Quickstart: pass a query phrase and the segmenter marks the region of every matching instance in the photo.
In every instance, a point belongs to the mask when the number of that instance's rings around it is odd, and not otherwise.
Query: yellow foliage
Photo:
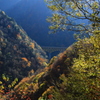
[[[2,74],[2,79],[5,81],[9,81],[9,77],[5,76],[5,74]]]
[[[22,38],[20,34],[17,34],[17,38],[19,39],[23,39]]]
[[[39,87],[37,82],[36,85],[35,83],[33,89],[34,87],[34,91],[36,91]]]
[[[36,58],[40,61],[40,64],[44,64],[46,63],[42,63],[46,61],[46,59],[40,57]]]
[[[52,90],[54,87],[55,86],[50,86],[47,90],[43,92],[42,96],[46,96],[47,94],[52,92]]]
[[[79,11],[77,14],[76,12],[76,16],[81,17],[82,17],[82,15]]]
[[[2,84],[2,81],[0,81],[0,84]]]
[[[47,7],[55,11],[59,10],[59,8],[58,8],[54,5],[49,6]]]
[[[2,90],[5,88],[2,84],[0,87],[1,91]]]

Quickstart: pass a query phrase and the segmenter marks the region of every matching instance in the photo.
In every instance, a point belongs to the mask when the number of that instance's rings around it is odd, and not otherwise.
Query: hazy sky
[[[8,9],[20,1],[22,0],[0,0],[0,9],[3,10],[7,10]]]

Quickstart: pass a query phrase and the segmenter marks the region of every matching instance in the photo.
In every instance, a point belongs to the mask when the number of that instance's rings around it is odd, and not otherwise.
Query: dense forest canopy
[[[13,100],[100,100],[100,0],[48,0],[44,0],[47,2],[48,6],[53,12],[52,16],[47,19],[51,24],[50,28],[52,32],[56,32],[60,30],[66,30],[73,31],[80,34],[80,38],[78,34],[77,37],[78,35],[77,39],[79,40],[69,47],[62,53],[60,53],[57,57],[53,57],[50,62],[50,63],[46,64],[46,67],[41,71],[37,74],[30,77],[25,78],[17,85],[13,88],[11,89],[10,87],[10,91],[8,94],[8,98],[13,98]],[[7,93],[5,92],[6,93],[3,92],[5,87],[4,86],[2,82],[0,80],[1,87],[0,89],[1,93],[0,97],[5,97],[2,95]],[[7,81],[9,80],[3,74],[3,79]],[[15,79],[14,83],[16,84],[17,79]],[[86,23],[81,23],[81,21],[85,22]],[[15,95],[9,95],[13,93]],[[76,21],[80,20],[80,22]]]
[[[75,58],[73,57],[72,65],[70,69],[70,73],[67,78],[63,75],[62,79],[63,79],[62,87],[66,87],[63,91],[64,95],[59,89],[54,90],[54,94],[56,98],[55,100],[67,100],[65,99],[72,100],[99,100],[100,98],[100,0],[46,0],[47,3],[49,8],[53,11],[53,13],[51,17],[48,17],[47,21],[51,23],[51,26],[49,27],[53,33],[54,33],[61,30],[67,30],[72,31],[72,29],[75,33],[79,33],[79,35],[76,35],[78,40],[78,42],[76,42],[76,48],[78,48],[77,52],[78,56],[79,57]],[[80,20],[80,22],[77,21]]]

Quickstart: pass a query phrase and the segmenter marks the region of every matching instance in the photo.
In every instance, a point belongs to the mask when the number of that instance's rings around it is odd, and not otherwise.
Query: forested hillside
[[[49,17],[48,18],[48,22],[52,23],[51,24],[50,27],[51,31],[55,33],[56,32],[62,30],[73,31],[78,34],[75,35],[77,42],[76,42],[71,45],[63,52],[58,55],[53,57],[50,61],[50,62],[46,64],[43,60],[42,64],[45,64],[45,68],[41,70],[39,70],[37,74],[36,72],[34,75],[23,78],[20,82],[13,87],[13,88],[9,87],[9,85],[12,86],[12,83],[9,83],[8,87],[9,93],[8,91],[4,91],[5,89],[4,85],[2,81],[0,81],[1,86],[0,91],[1,100],[53,100],[100,100],[100,0],[73,0],[69,1],[63,0],[44,0],[47,2],[47,6],[53,11],[53,15]],[[87,23],[77,23],[78,18],[80,20],[86,21],[87,19]],[[7,76],[2,79],[6,82],[7,82]],[[16,78],[14,82],[16,83]]]
[[[33,40],[29,38],[27,34],[22,28],[23,27],[18,26],[16,22],[11,18],[6,15],[5,12],[1,11],[0,12],[0,79],[2,79],[2,76],[3,74],[9,76],[11,79],[12,81],[14,78],[18,78],[20,81],[23,78],[32,74],[39,69],[43,69],[41,68],[45,67],[45,63],[44,66],[42,62],[46,61],[47,56],[46,55],[46,54],[38,44]]]

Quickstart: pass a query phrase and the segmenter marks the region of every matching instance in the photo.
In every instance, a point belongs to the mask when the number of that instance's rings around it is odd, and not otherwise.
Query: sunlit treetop
[[[47,3],[48,8],[50,8],[53,12],[52,17],[48,17],[47,20],[47,21],[51,23],[51,26],[49,28],[53,31],[51,32],[55,32],[61,30],[67,30],[79,32],[88,33],[88,34],[93,32],[95,30],[93,29],[100,30],[100,4],[100,0],[45,0]]]

